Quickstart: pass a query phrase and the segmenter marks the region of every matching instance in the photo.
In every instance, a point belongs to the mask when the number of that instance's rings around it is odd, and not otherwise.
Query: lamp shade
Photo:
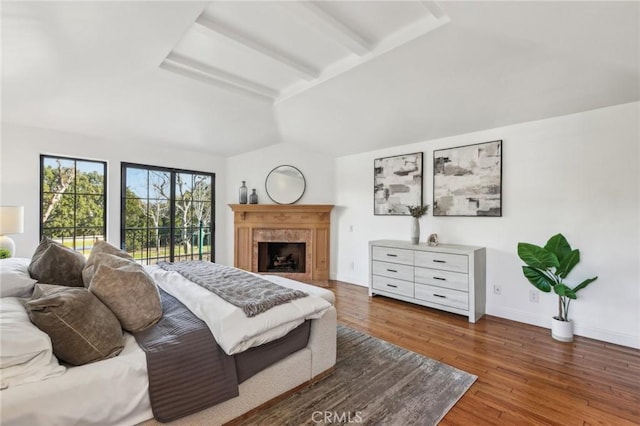
[[[24,208],[23,206],[0,206],[0,235],[19,234],[24,232],[24,222],[23,218]]]

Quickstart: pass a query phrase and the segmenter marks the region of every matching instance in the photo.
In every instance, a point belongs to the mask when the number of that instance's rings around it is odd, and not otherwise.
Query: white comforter
[[[46,380],[9,387],[1,391],[0,417],[2,426],[43,425],[51,426],[86,425],[129,425],[136,424],[152,417],[148,393],[148,379],[146,371],[146,357],[131,335],[126,334],[125,349],[117,357],[82,366],[69,368],[63,375]],[[310,296],[288,304],[290,309],[280,306],[252,318],[240,318],[235,308],[199,287],[183,278],[178,274],[150,266],[149,271],[163,289],[176,297],[207,323],[219,342],[223,342],[231,353],[281,337],[307,318],[319,318],[334,302],[333,293],[325,289],[274,276],[264,277],[281,285],[306,291]],[[224,337],[218,334],[224,332]]]
[[[10,387],[1,391],[0,396],[2,400],[0,416],[2,426],[81,426],[90,425],[129,426],[140,423],[153,417],[148,392],[148,379],[145,353],[137,344],[134,337],[125,332],[125,347],[117,357],[81,366],[71,367],[61,376],[39,382]]]
[[[248,318],[241,309],[227,302],[216,295],[185,278],[177,272],[167,271],[155,266],[151,266],[146,269],[161,288],[178,299],[197,316],[206,322],[219,345],[229,355],[241,352],[251,347],[263,344],[283,336],[306,320],[320,318],[331,306],[333,294],[323,289],[303,285],[295,281],[273,276],[264,277],[280,285],[305,291],[310,295],[276,306],[254,317]]]

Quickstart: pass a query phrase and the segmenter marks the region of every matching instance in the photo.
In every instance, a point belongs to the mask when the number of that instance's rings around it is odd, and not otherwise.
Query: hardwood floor
[[[486,315],[475,324],[468,323],[468,318],[379,296],[368,298],[367,288],[331,280],[328,287],[336,294],[336,306],[340,323],[476,375],[478,379],[442,421],[441,425],[509,425],[532,424],[557,425],[640,425],[640,350],[625,347],[576,336],[574,343],[561,343],[550,338],[550,330]]]

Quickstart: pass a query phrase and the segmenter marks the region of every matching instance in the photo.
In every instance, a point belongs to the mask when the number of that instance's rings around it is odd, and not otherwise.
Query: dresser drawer
[[[468,310],[468,293],[429,285],[415,284],[415,298],[426,301],[460,309]]]
[[[375,290],[380,290],[389,292],[409,297],[414,297],[414,286],[412,282],[405,281],[392,278],[383,277],[374,275],[372,278],[372,288]]]
[[[415,276],[415,282],[419,284],[425,284],[468,292],[469,286],[469,278],[468,274],[462,273],[445,271],[436,269],[416,267],[414,272]]]
[[[462,255],[443,253],[433,252],[415,251],[415,266],[432,268],[449,271],[457,272],[468,273],[468,256]]]
[[[413,265],[414,257],[414,252],[410,250],[375,246],[373,246],[372,251],[372,259],[381,261],[386,262],[390,262],[409,265]]]
[[[413,266],[408,265],[404,265],[385,262],[374,261],[372,264],[372,274],[387,277],[408,281],[413,282],[414,278],[414,270]]]

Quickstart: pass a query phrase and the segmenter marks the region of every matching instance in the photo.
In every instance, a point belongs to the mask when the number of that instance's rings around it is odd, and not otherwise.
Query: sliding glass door
[[[214,251],[214,213],[215,174],[204,172],[174,169],[127,163],[122,163],[121,242],[122,248],[143,264],[151,264],[163,261],[201,260],[214,261]]]

